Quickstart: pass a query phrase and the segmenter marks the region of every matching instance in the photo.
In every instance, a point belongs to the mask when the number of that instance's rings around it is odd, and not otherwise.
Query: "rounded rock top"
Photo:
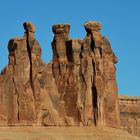
[[[84,28],[85,26],[86,31],[97,31],[102,29],[102,26],[99,22],[95,21],[88,21],[84,23]]]
[[[35,30],[35,27],[32,22],[27,22],[23,23],[23,25],[24,29],[28,32],[33,32],[34,34]]]
[[[70,26],[70,24],[56,24],[52,26],[52,30],[54,34],[66,33],[69,34]]]

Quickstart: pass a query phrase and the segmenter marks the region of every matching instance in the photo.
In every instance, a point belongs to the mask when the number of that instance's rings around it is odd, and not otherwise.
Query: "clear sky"
[[[113,49],[119,59],[117,66],[117,78],[119,90],[119,94],[126,94],[136,96],[140,96],[140,0],[0,0],[0,72],[8,62],[8,53],[7,46],[9,39],[14,37],[21,36],[25,33],[21,24],[26,21],[32,21],[36,27],[36,31],[35,35],[39,42],[42,48],[42,56],[43,60],[47,63],[49,62],[52,56],[51,46],[51,42],[53,38],[53,34],[51,28],[53,24],[62,23],[70,23],[71,27],[70,38],[84,38],[86,34],[85,29],[84,31],[83,23],[88,20],[94,20],[98,21],[103,25],[102,34],[107,36],[111,43]]]

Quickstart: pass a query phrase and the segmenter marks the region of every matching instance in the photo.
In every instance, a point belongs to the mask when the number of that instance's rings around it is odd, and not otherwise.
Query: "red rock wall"
[[[126,96],[119,96],[120,112],[121,128],[127,131],[132,134],[136,135],[140,137],[140,97]]]
[[[0,111],[0,125],[29,125],[60,126],[67,126],[76,125],[87,126],[91,125],[96,126],[101,125],[113,127],[119,127],[120,122],[119,115],[118,93],[117,88],[115,63],[117,62],[117,58],[113,52],[110,44],[107,38],[102,36],[100,32],[101,26],[98,22],[90,21],[84,24],[87,34],[84,40],[73,39],[69,39],[70,24],[59,24],[53,25],[52,30],[54,34],[54,38],[52,42],[53,56],[53,60],[48,64],[44,64],[41,58],[41,48],[34,36],[35,28],[31,22],[24,23],[25,33],[22,38],[11,39],[8,44],[9,54],[9,62],[2,72],[0,79],[0,102],[1,106]]]

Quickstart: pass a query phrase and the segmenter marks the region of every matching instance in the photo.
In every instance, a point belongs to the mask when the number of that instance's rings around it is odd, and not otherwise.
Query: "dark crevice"
[[[70,62],[74,62],[73,57],[72,45],[72,41],[67,41],[66,44],[67,48],[66,46],[66,52],[68,61]]]
[[[93,111],[94,115],[93,118],[94,116],[94,124],[97,125],[98,113],[98,107],[97,102],[98,104],[97,95],[97,90],[94,84],[93,82],[92,91],[92,98],[94,113]]]
[[[94,77],[92,85],[92,98],[94,113],[93,111],[94,115],[93,113],[94,117],[93,115],[94,119],[94,124],[97,125],[98,113],[98,104],[97,106],[98,102],[98,96],[97,98],[98,94],[97,96],[97,90],[95,84],[95,79],[94,81],[96,73],[95,69],[96,71],[95,66],[95,62],[94,61],[92,62],[93,68],[94,72],[93,70],[94,74]]]
[[[94,77],[96,74],[95,63],[93,59],[92,61],[93,71]]]
[[[27,35],[26,41],[28,54],[30,63],[30,82],[31,88],[33,92],[34,100],[35,98],[34,88],[33,77],[33,72],[32,74],[33,71],[32,66],[33,68],[32,60],[32,56],[31,47],[29,41],[29,36],[27,31],[26,35]]]
[[[59,58],[59,57],[56,47],[56,41],[54,39],[52,43],[51,42],[53,53],[53,60],[55,60]]]
[[[84,49],[83,43],[81,47],[81,53]]]
[[[91,44],[90,48],[93,52],[95,47],[95,42],[93,38],[91,36],[91,42],[90,46]]]
[[[100,47],[99,46],[99,50],[101,58],[102,58],[102,48]]]

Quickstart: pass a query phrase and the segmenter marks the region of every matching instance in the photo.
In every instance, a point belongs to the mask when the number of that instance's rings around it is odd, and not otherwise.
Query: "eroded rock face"
[[[41,92],[39,80],[40,79],[39,75],[43,66],[45,66],[42,61],[40,57],[41,55],[41,50],[40,46],[38,42],[34,37],[34,28],[31,22],[27,23],[24,23],[25,32],[24,37],[20,38],[11,39],[9,42],[8,46],[9,54],[9,62],[8,64],[3,71],[1,76],[3,80],[1,84],[2,89],[1,90],[1,94],[3,97],[1,100],[1,105],[2,103],[4,110],[5,108],[6,115],[5,115],[7,123],[10,125],[15,124],[26,124],[24,125],[35,123],[38,118],[40,106],[42,104],[41,97]]]
[[[119,114],[118,93],[117,88],[115,63],[117,62],[117,58],[113,52],[107,38],[102,36],[100,32],[101,26],[98,22],[92,21],[84,23],[85,30],[88,31],[84,40],[73,39],[69,39],[70,24],[59,24],[53,25],[52,30],[54,34],[54,38],[52,42],[53,56],[53,60],[48,64],[44,64],[41,59],[41,48],[34,36],[35,28],[31,22],[24,23],[25,35],[21,38],[11,39],[8,44],[9,54],[9,62],[2,72],[0,79],[0,115],[1,115],[0,119],[1,125],[29,125],[60,126],[70,126],[74,125],[79,126],[94,126],[101,125],[115,127],[119,127]]]
[[[124,96],[120,95],[122,96],[119,96],[120,112],[121,128],[128,131],[130,133],[136,135],[140,137],[140,97]]]

